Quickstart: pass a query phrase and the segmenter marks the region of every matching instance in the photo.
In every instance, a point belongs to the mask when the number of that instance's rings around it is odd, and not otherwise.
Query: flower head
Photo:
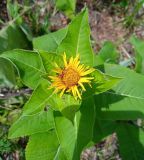
[[[62,68],[60,68],[57,64],[56,67],[54,70],[55,73],[56,71],[56,75],[54,76],[48,76],[51,78],[52,82],[50,88],[55,88],[55,91],[53,92],[60,92],[60,96],[61,96],[65,93],[63,92],[71,92],[76,100],[78,96],[79,99],[81,99],[81,92],[79,91],[79,87],[81,87],[84,92],[86,90],[83,84],[86,83],[88,83],[90,86],[91,80],[94,78],[86,76],[94,71],[94,68],[86,67],[82,64],[80,64],[79,56],[78,54],[75,58],[71,57],[68,62],[67,60],[65,52],[63,56],[64,67]]]

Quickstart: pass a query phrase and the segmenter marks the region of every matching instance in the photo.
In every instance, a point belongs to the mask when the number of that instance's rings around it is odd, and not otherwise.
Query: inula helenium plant
[[[111,134],[116,133],[118,139],[120,154],[124,160],[130,160],[135,159],[144,160],[144,134],[143,130],[130,123],[139,118],[144,118],[144,76],[130,69],[114,63],[117,56],[110,56],[117,54],[116,47],[110,43],[106,42],[99,54],[94,54],[91,46],[90,35],[90,29],[88,19],[88,11],[85,7],[77,16],[73,17],[71,22],[67,27],[46,35],[39,37],[33,39],[33,51],[23,50],[18,49],[5,52],[0,55],[0,58],[10,62],[15,68],[23,84],[28,87],[33,91],[30,98],[24,106],[21,115],[12,125],[9,131],[9,138],[16,138],[25,136],[29,137],[25,152],[26,160],[80,160],[81,153],[86,148],[91,147]],[[139,47],[137,38],[133,38],[132,42],[135,48]],[[140,57],[143,52],[138,52]],[[142,47],[136,50],[140,51]]]

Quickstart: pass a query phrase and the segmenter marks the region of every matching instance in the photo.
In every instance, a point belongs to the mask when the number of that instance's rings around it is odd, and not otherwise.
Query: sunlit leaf
[[[53,114],[52,110],[49,109],[46,113],[46,111],[42,111],[38,113],[31,115],[24,115],[20,116],[20,117],[11,127],[9,131],[9,138],[14,138],[26,136],[31,135],[42,132],[45,132],[50,130],[54,128],[54,125]]]
[[[103,119],[120,120],[127,120],[140,118],[144,118],[144,109],[143,105],[144,101],[144,91],[142,87],[140,87],[144,85],[144,76],[137,73],[132,70],[126,68],[118,65],[104,64],[105,72],[114,76],[117,76],[124,77],[120,82],[109,91],[105,93],[98,95],[95,96],[95,103],[97,107],[96,108],[99,113],[98,116]]]
[[[41,36],[33,39],[33,45],[34,49],[43,50],[49,52],[55,52],[58,47],[58,46],[66,35],[67,31],[67,28],[63,28],[65,29],[62,29],[52,33],[50,33],[46,35]]]
[[[19,75],[22,80],[24,84],[33,89],[37,87],[38,83],[41,81],[41,77],[44,73],[45,75],[45,70],[41,61],[41,59],[37,52],[22,50],[14,50],[10,51],[7,51],[0,55],[0,57],[4,58],[12,63],[17,68]]]
[[[79,15],[78,14],[69,25],[68,27],[68,31],[65,38],[62,41],[58,48],[57,52],[61,54],[65,51],[68,57],[73,56],[75,57],[76,54],[80,54],[80,57],[81,63],[91,66],[93,66],[93,53],[90,42],[90,30],[88,20],[88,12],[85,8]]]
[[[47,132],[35,134],[31,136],[30,137],[28,144],[26,148],[26,159],[29,160],[53,160],[58,158],[59,157],[60,159],[59,154],[60,150],[59,141],[58,141],[56,133],[53,131],[51,132]],[[65,156],[61,157],[61,159],[66,159],[63,157]]]

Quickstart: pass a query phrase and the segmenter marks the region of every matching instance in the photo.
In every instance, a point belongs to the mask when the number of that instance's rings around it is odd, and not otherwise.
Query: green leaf
[[[144,41],[141,40],[133,36],[130,41],[134,47],[136,54],[135,56],[136,60],[136,67],[135,68],[136,72],[144,74]]]
[[[144,131],[141,129],[135,126],[128,124],[126,124],[122,123],[124,124],[119,124],[119,125],[116,131],[118,138],[118,140],[120,148],[120,153],[122,158],[126,160],[140,160],[144,159]]]
[[[23,110],[23,114],[27,115],[28,114],[32,114],[37,113],[44,109],[44,108],[47,104],[48,100],[53,96],[53,92],[52,94],[53,91],[48,89],[48,88],[50,84],[48,80],[43,80],[33,92],[30,98],[24,106]]]
[[[36,52],[29,51],[23,50],[13,50],[11,51],[7,51],[0,55],[0,57],[4,58],[8,60],[17,67],[19,75],[22,80],[24,84],[33,89],[37,87],[38,83],[42,80],[41,79],[42,74],[45,74],[45,71],[43,65],[39,56]]]
[[[124,77],[117,85],[112,88],[113,90],[107,92],[102,94],[98,95],[95,96],[95,103],[99,118],[103,119],[120,120],[127,120],[140,118],[144,118],[144,110],[143,106],[144,100],[144,91],[142,87],[140,87],[144,85],[144,76],[137,73],[132,70],[126,68],[118,65],[105,64],[104,69],[105,67],[105,72],[114,76],[117,76]]]
[[[86,88],[86,92],[83,93],[83,97],[85,98],[92,95],[97,94],[103,93],[104,92],[110,89],[114,86],[117,85],[122,78],[116,77],[109,75],[107,75],[98,70],[96,70],[92,73],[92,77],[94,77],[94,80],[92,82],[92,87],[87,86]]]
[[[13,24],[11,24],[7,26],[0,31],[0,52],[4,52],[4,51],[13,49],[20,48],[27,49],[29,47],[29,43],[24,34],[20,29],[19,27]]]
[[[95,115],[94,102],[92,97],[89,98],[83,101],[82,105],[79,112],[75,115],[75,118],[73,122],[72,122],[68,119],[64,117],[58,112],[54,112],[54,120],[53,117],[53,111],[49,109],[46,113],[46,111],[42,111],[36,114],[31,115],[27,115],[23,114],[12,126],[9,133],[9,138],[14,138],[22,136],[30,135],[30,137],[26,150],[26,156],[27,160],[34,160],[32,159],[39,160],[47,159],[49,160],[58,159],[75,160],[79,160],[82,149],[87,146],[92,139],[93,137],[93,130]],[[52,130],[54,131],[49,131]]]
[[[82,151],[92,139],[93,137],[93,130],[95,115],[94,106],[94,102],[92,97],[88,98],[89,99],[84,100],[80,108],[80,111],[77,112],[75,116],[74,121],[73,123],[67,119],[61,116],[60,114],[56,113],[55,114],[55,129],[59,140],[60,146],[63,150],[65,154],[65,159],[70,160],[78,160],[80,159],[80,155]]]
[[[55,112],[55,119],[54,117],[55,123],[55,128],[57,136],[59,140],[60,147],[61,147],[64,153],[65,157],[66,160],[72,160],[73,155],[75,146],[76,144],[76,134],[75,129],[71,121],[66,118],[62,116],[58,113]]]
[[[77,112],[75,118],[74,123],[75,127],[75,131],[77,135],[77,137],[75,151],[73,158],[75,160],[77,159],[78,160],[80,159],[80,156],[83,149],[92,141],[93,137],[93,133],[95,128],[94,129],[95,116],[96,116],[93,97],[90,97],[85,100],[84,99],[80,108],[79,112]]]
[[[100,53],[98,53],[101,58],[102,58],[104,62],[111,63],[116,63],[118,59],[119,55],[115,45],[111,42],[107,41],[108,42],[105,42],[102,48],[99,52]]]
[[[76,0],[56,0],[56,7],[60,10],[65,12],[67,16],[70,16],[68,17],[72,18],[75,11]]]
[[[53,92],[52,90],[48,90],[49,84],[50,83],[46,80],[43,80],[34,91],[32,95],[28,101],[25,105],[23,110],[23,114],[21,116],[12,126],[9,133],[10,138],[13,138],[21,136],[29,135],[41,132],[44,132],[49,130],[53,128],[53,115],[51,110],[47,107],[46,109],[48,109],[48,112],[44,111],[46,112],[42,111],[45,109],[43,108],[47,106],[48,99],[49,100],[53,94],[51,93]]]
[[[124,96],[133,97],[139,99],[143,99],[144,97],[144,91],[142,87],[144,84],[144,76],[139,74],[134,71],[124,67],[118,65],[110,64],[105,64],[104,67],[105,72],[108,74],[113,75],[111,76],[121,77],[123,78],[118,85],[114,86],[113,89],[116,93],[120,93],[119,94]]]
[[[90,30],[88,20],[88,13],[87,9],[84,9],[79,15],[74,18],[74,20],[70,23],[68,27],[68,31],[66,36],[62,41],[58,48],[57,52],[60,54],[66,52],[68,58],[72,56],[76,57],[76,54],[80,54],[80,57],[81,63],[91,66],[93,66],[93,55],[94,55],[91,47],[90,40]]]
[[[30,137],[28,144],[26,148],[26,160],[55,160],[57,159],[61,160],[66,158],[62,157],[64,158],[61,157],[60,159],[58,158],[59,156],[60,149],[59,144],[56,133],[53,131],[49,132],[35,134],[31,136]]]
[[[11,63],[6,60],[2,58],[0,60],[0,86],[3,87],[7,87],[5,86],[9,87],[13,87],[16,83],[16,79],[13,66]]]
[[[61,124],[61,121],[65,122],[65,126],[62,126],[62,128],[68,129],[68,130],[63,131],[63,134],[61,135],[57,135],[57,131],[55,130],[47,132],[35,134],[30,136],[30,137],[26,150],[26,159],[29,160],[41,160],[46,159],[44,160],[62,159],[69,160],[71,159],[68,154],[67,149],[68,151],[68,146],[71,148],[71,142],[70,139],[71,139],[70,135],[71,133],[69,132],[69,125],[72,125],[70,121],[68,119],[62,118],[64,119],[59,119]],[[63,136],[62,137],[66,134],[65,133],[70,133],[68,136],[69,137],[65,137],[65,139],[62,143],[64,143],[70,144],[66,146],[66,144],[65,145],[63,144],[62,146],[61,142],[61,139],[59,139],[59,136]],[[70,156],[72,156],[71,154]]]
[[[52,110],[48,109],[48,111],[42,111],[38,113],[31,115],[24,115],[20,116],[20,117],[11,127],[9,131],[9,138],[15,138],[24,136],[31,135],[42,132],[45,132],[50,130],[54,128],[54,125],[53,114]]]
[[[55,52],[58,47],[58,46],[64,38],[65,37],[67,32],[67,28],[63,28],[65,29],[61,29],[55,32],[47,34],[48,35],[44,35],[40,37],[38,37],[33,39],[33,45],[34,49],[43,50],[49,52]]]

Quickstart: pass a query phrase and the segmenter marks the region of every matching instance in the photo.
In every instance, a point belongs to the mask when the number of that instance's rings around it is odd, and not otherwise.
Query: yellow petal
[[[93,77],[82,77],[84,78],[80,78],[79,82],[85,83],[89,83],[92,78],[93,80]]]
[[[73,57],[71,57],[69,61],[69,65],[73,65]]]
[[[80,73],[84,68],[84,65],[82,64],[83,65],[79,65],[77,69]]]
[[[84,86],[81,82],[78,82],[78,83],[81,87],[83,90],[83,91],[87,91],[86,90]]]
[[[79,59],[79,55],[77,55],[75,59],[74,57],[74,63],[79,62],[80,62]]]
[[[51,70],[56,73],[60,73],[58,74],[62,73],[62,69],[58,68],[56,69]]]
[[[75,87],[72,87],[72,93],[75,99],[77,99]]]
[[[48,76],[50,79],[55,80],[60,79],[58,77],[52,76]]]
[[[74,67],[77,69],[80,63],[80,61],[76,59],[74,61]]]
[[[80,75],[83,76],[87,75],[93,72],[95,69],[92,68],[88,70],[81,73]]]
[[[81,99],[81,96],[77,87],[76,85],[75,89],[79,98]]]
[[[61,98],[64,93],[65,89],[65,88],[61,91],[60,96]]]

